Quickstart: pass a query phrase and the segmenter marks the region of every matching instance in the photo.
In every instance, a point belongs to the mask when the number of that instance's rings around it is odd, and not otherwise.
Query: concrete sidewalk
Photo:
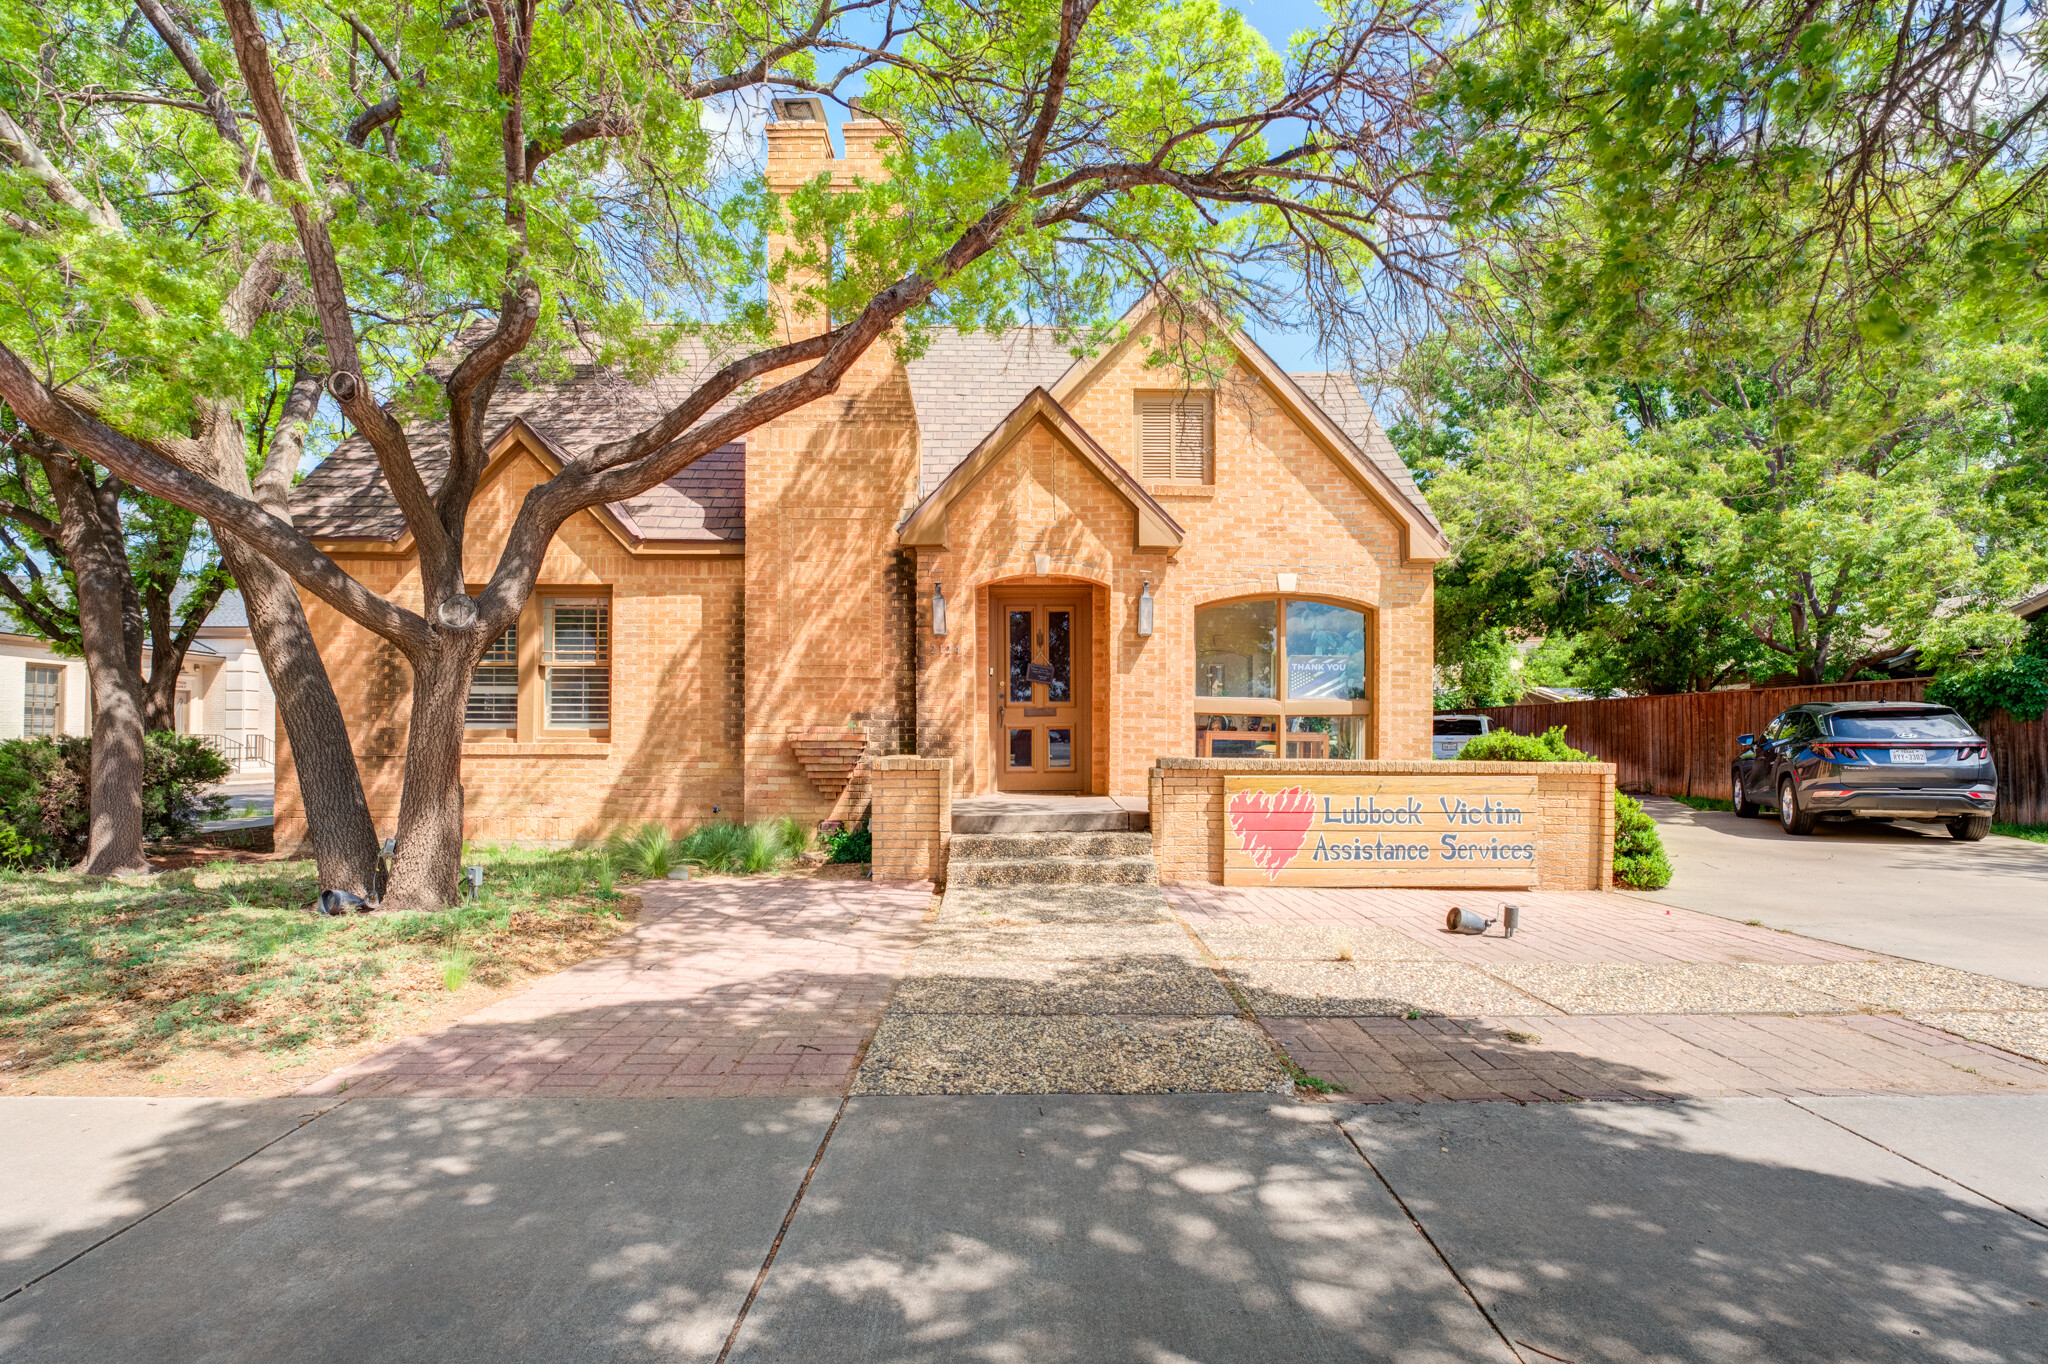
[[[817,1360],[1282,1361],[1286,1360],[2048,1360],[2048,1096],[1693,1101],[1675,1104],[1316,1105],[1258,1095],[516,1100],[368,1097],[324,1107],[19,1098],[0,1100],[0,1141],[12,1163],[0,1196],[0,1241],[13,1290],[0,1300],[0,1360],[306,1361]]]

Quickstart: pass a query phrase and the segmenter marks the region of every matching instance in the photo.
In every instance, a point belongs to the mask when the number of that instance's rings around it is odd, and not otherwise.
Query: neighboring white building
[[[224,594],[187,653],[178,688],[175,727],[178,731],[217,737],[225,755],[245,770],[267,770],[274,759],[275,699],[248,626],[245,603],[237,592]],[[47,734],[89,734],[91,725],[91,700],[84,661],[55,655],[46,642],[29,636],[0,632],[0,739]]]

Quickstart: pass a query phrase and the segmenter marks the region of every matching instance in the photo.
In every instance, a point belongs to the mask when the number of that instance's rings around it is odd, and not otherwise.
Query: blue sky
[[[1324,25],[1328,16],[1314,0],[1238,0],[1234,7],[1284,56],[1295,32]],[[1260,325],[1255,319],[1247,319],[1246,330],[1286,370],[1296,372],[1328,368],[1306,337],[1292,332]],[[843,118],[844,110],[827,102],[828,121],[836,132]],[[858,93],[856,84],[848,93]]]

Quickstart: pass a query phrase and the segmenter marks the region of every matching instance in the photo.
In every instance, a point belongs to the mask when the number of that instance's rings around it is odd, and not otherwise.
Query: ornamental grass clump
[[[664,826],[650,821],[627,833],[616,833],[606,843],[606,858],[616,870],[646,879],[663,879],[675,867],[693,859],[682,850],[688,839],[676,840]]]
[[[1632,889],[1651,890],[1666,887],[1674,874],[1653,820],[1636,800],[1624,793],[1616,792],[1614,874],[1617,883]],[[1471,739],[1459,753],[1459,761],[1539,762],[1585,762],[1598,760],[1564,742],[1565,728],[1557,725],[1538,737],[1498,729]]]
[[[656,825],[646,825],[628,837],[613,839],[614,856],[623,870],[647,877],[666,876],[671,866],[687,864],[712,874],[751,875],[778,870],[809,849],[811,833],[801,820],[787,816],[744,824],[725,820],[697,825],[676,839]]]

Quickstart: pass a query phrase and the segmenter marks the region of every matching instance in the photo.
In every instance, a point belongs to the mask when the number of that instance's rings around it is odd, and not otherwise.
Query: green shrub
[[[872,862],[872,840],[870,828],[865,825],[857,828],[839,830],[827,835],[824,841],[828,862],[838,864],[864,864]]]
[[[203,796],[204,790],[231,775],[229,764],[199,736],[162,732],[145,735],[146,766],[144,792],[145,838],[152,841],[190,839],[201,822],[220,818],[229,803],[225,796]]]
[[[1669,885],[1673,872],[1654,821],[1636,800],[1624,793],[1617,792],[1614,874],[1618,883],[1639,890],[1653,890]]]
[[[1624,793],[1616,792],[1614,873],[1617,883],[1638,890],[1658,889],[1668,884],[1673,873],[1654,822],[1637,801]],[[1566,744],[1564,726],[1555,726],[1538,737],[1497,730],[1472,738],[1460,753],[1460,761],[1555,762],[1596,761],[1592,756]]]
[[[12,834],[0,844],[0,861],[19,866],[62,866],[82,859],[89,843],[91,740],[83,736],[61,736],[0,741],[0,821]],[[184,734],[154,733],[146,735],[143,786],[144,838],[152,842],[191,838],[200,823],[220,816],[228,801],[203,792],[229,775],[229,765],[199,737]]]
[[[2048,658],[2023,653],[2001,664],[1977,664],[1944,674],[1928,687],[1924,697],[1928,702],[1952,707],[1981,732],[1996,712],[2003,709],[2016,720],[2027,722],[2039,720],[2048,705]]]
[[[1595,760],[1590,755],[1570,747],[1564,740],[1565,728],[1557,725],[1540,736],[1523,735],[1500,729],[1471,738],[1458,755],[1461,761],[1550,762]]]

